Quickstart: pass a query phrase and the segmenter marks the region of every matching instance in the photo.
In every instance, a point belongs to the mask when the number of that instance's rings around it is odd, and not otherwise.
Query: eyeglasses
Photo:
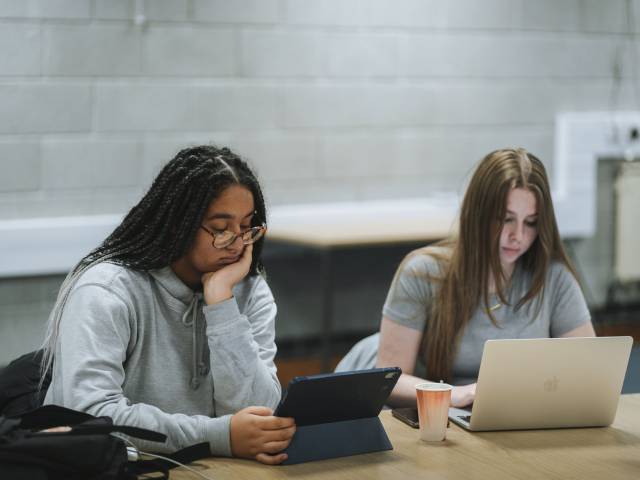
[[[199,226],[213,237],[212,246],[218,249],[222,249],[226,248],[235,242],[235,241],[239,236],[241,238],[243,245],[247,245],[252,244],[259,240],[263,236],[266,231],[266,224],[263,223],[262,225],[251,228],[238,234],[227,230],[219,232],[213,232],[203,225]]]

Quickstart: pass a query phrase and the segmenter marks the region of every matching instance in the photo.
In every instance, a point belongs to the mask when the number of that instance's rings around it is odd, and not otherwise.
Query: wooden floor
[[[289,381],[296,376],[312,375],[316,374],[323,373],[321,357],[305,357],[277,359],[275,362],[278,370],[277,372],[281,385],[285,386],[288,385]],[[333,371],[341,358],[339,355],[331,359],[329,371]]]
[[[640,320],[634,324],[627,323],[623,324],[619,323],[613,323],[609,324],[605,323],[601,324],[596,324],[595,328],[597,336],[632,336],[634,339],[634,344],[640,343]]]

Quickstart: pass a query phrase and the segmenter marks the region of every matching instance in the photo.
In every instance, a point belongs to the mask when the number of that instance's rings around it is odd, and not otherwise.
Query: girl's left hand
[[[202,277],[203,290],[205,302],[210,305],[224,301],[232,297],[232,288],[245,277],[249,271],[252,260],[252,254],[253,244],[246,245],[240,258],[237,262],[225,266],[218,271],[205,273]]]
[[[455,386],[452,388],[451,401],[451,407],[463,408],[473,403],[475,397],[476,389],[476,383],[462,386]]]

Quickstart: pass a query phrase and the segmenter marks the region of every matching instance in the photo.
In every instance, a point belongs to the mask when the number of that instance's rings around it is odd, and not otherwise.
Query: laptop
[[[597,337],[491,340],[486,341],[480,366],[475,399],[471,410],[451,408],[449,412],[450,420],[468,430],[479,431],[607,426],[614,420],[633,341],[629,336]]]

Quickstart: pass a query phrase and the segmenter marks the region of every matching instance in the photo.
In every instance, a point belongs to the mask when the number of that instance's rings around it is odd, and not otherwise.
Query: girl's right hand
[[[228,265],[215,272],[209,272],[204,274],[201,279],[203,286],[203,290],[205,301],[208,306],[231,298],[233,287],[239,282],[248,274],[252,260],[252,256],[253,244],[245,246],[239,260]]]
[[[467,385],[463,386],[455,386],[452,388],[451,399],[451,407],[463,408],[473,403],[475,396],[477,383]]]
[[[281,453],[289,444],[295,432],[296,428],[293,418],[275,417],[271,409],[264,407],[251,406],[241,410],[232,416],[230,426],[231,451],[235,457],[254,459],[262,463],[272,465],[281,463],[288,458],[285,453]]]

